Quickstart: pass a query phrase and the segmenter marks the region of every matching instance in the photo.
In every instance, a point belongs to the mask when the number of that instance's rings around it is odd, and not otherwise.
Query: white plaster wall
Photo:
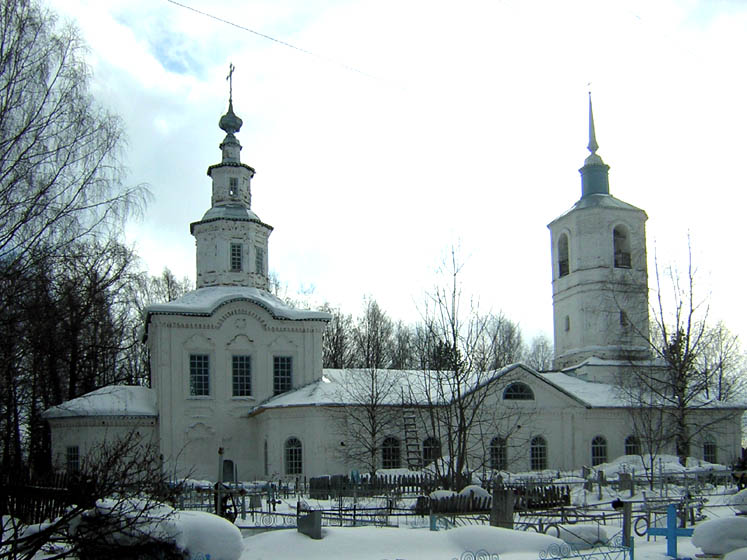
[[[614,359],[644,357],[647,350],[645,340],[648,330],[648,293],[645,236],[645,213],[637,210],[599,206],[572,210],[550,224],[553,280],[553,306],[556,367],[560,368],[577,363],[590,356]],[[620,225],[627,228],[631,254],[631,269],[614,268],[613,229]],[[564,232],[569,238],[570,274],[560,278],[558,267],[558,239]],[[620,311],[625,311],[629,325],[620,325]]]
[[[263,223],[258,222],[227,220],[214,220],[194,224],[193,230],[196,246],[196,284],[198,288],[209,286],[248,286],[266,290],[269,286],[268,273],[268,239],[272,230]],[[230,268],[230,243],[241,243],[243,247],[242,260],[242,270],[233,272]],[[258,247],[263,251],[263,272],[256,271],[256,257]]]
[[[210,175],[212,179],[212,189],[211,206],[214,207],[221,204],[239,202],[248,208],[251,208],[251,182],[254,172],[250,167],[242,165],[226,165],[222,166],[217,166],[210,169]],[[238,188],[235,196],[231,196],[229,192],[230,177],[238,179]]]
[[[292,386],[298,388],[321,376],[322,367],[321,336],[326,323],[318,321],[282,321],[273,319],[265,310],[247,300],[223,305],[209,317],[169,315],[152,315],[148,341],[151,346],[153,381],[160,413],[160,441],[167,467],[181,476],[216,479],[219,447],[224,449],[223,460],[232,460],[236,464],[239,478],[244,479],[255,467],[260,448],[254,428],[248,417],[249,410],[273,394],[273,355],[290,355],[293,359]],[[208,354],[210,365],[210,396],[193,397],[189,393],[189,357],[191,353]],[[252,355],[252,397],[232,397],[232,357],[234,353]]]
[[[91,416],[91,417],[55,418],[49,420],[51,435],[52,466],[57,470],[64,471],[66,467],[66,451],[68,447],[78,446],[81,465],[91,452],[107,444],[113,445],[134,433],[143,447],[158,444],[158,435],[157,420],[152,417]]]
[[[264,449],[264,441],[267,441],[267,473],[264,469],[264,455],[260,457],[253,471],[257,480],[267,477],[293,479],[297,477],[285,475],[284,450],[286,441],[293,436],[302,442],[303,470],[301,477],[307,478],[330,474],[349,474],[353,466],[345,464],[340,451],[341,438],[335,416],[339,411],[338,407],[303,406],[272,409],[265,411],[252,419],[257,425],[257,430],[261,439],[259,447]]]

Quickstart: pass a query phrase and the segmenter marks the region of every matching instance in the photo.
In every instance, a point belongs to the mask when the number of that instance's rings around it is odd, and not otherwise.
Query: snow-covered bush
[[[108,499],[98,501],[95,507],[84,512],[71,523],[70,533],[80,551],[80,560],[104,558],[125,558],[175,560],[200,559],[209,557],[213,560],[237,560],[243,549],[242,537],[237,527],[223,518],[205,512],[179,511],[165,505],[135,499],[121,500]]]
[[[459,492],[459,496],[469,497],[471,493],[475,498],[485,498],[491,496],[490,492],[478,485],[468,485]]]
[[[706,521],[696,526],[692,538],[692,543],[706,554],[717,555],[726,554],[740,548],[747,547],[747,517],[727,517]]]

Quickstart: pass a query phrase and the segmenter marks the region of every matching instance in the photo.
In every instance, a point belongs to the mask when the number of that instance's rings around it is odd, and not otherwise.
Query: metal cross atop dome
[[[229,105],[227,113],[220,118],[219,127],[225,131],[230,136],[239,131],[243,123],[239,117],[235,115],[232,105],[232,76],[236,67],[230,62],[229,69],[229,73],[226,78],[229,82]]]
[[[229,73],[227,77],[226,78],[229,82],[229,102],[232,102],[232,76],[235,69],[235,67],[231,62],[229,65]]]

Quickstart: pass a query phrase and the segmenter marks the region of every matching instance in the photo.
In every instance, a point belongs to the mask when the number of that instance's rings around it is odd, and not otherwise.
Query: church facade
[[[107,402],[94,392],[46,411],[52,430],[53,460],[61,469],[108,436],[113,426],[126,430],[137,415],[145,436],[157,444],[165,470],[176,476],[229,481],[346,473],[363,466],[351,462],[340,449],[353,443],[345,428],[345,409],[356,405],[343,390],[359,372],[322,369],[322,339],[330,314],[292,308],[268,292],[269,237],[273,230],[251,208],[252,167],[240,161],[241,146],[236,136],[243,124],[230,106],[218,125],[225,133],[220,162],[207,170],[212,182],[211,207],[190,229],[196,243],[197,289],[173,302],[148,307],[144,335],[151,354],[152,389],[119,387],[124,397],[107,413]],[[470,445],[469,465],[473,470],[502,469],[513,471],[566,470],[607,462],[621,455],[639,453],[640,445],[631,420],[631,404],[622,397],[616,381],[632,368],[653,367],[648,350],[648,289],[645,230],[646,212],[610,195],[607,167],[599,156],[590,104],[590,154],[581,169],[582,197],[566,212],[550,222],[555,355],[554,372],[538,372],[520,363],[486,375],[478,390],[487,392],[480,405],[493,420]],[[426,400],[388,403],[396,419],[383,437],[376,468],[406,467],[415,440],[422,463],[437,457],[447,447],[428,426]],[[742,407],[704,404],[695,420],[709,426],[694,441],[690,455],[706,461],[728,463],[740,456]],[[422,378],[425,372],[388,372],[404,384]],[[92,427],[103,417],[109,425],[109,432]],[[408,427],[406,417],[411,412],[416,420]],[[92,430],[75,430],[84,421]]]

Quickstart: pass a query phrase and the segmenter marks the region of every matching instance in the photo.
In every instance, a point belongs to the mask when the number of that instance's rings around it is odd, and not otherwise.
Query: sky
[[[696,298],[710,301],[709,320],[721,320],[747,344],[747,316],[744,312],[745,235],[743,226],[745,178],[741,163],[747,150],[747,73],[743,72],[747,42],[747,3],[736,0],[535,1],[269,0],[106,0],[49,0],[51,8],[76,23],[89,46],[93,94],[102,105],[121,116],[129,139],[123,158],[131,183],[147,183],[153,196],[144,216],[128,225],[127,236],[154,275],[165,267],[194,279],[195,254],[188,223],[199,220],[210,205],[211,184],[205,169],[220,160],[218,119],[227,110],[229,62],[234,64],[232,105],[245,124],[237,136],[243,146],[242,161],[257,169],[252,184],[252,211],[275,228],[270,238],[269,263],[291,296],[300,291],[356,314],[365,296],[372,296],[394,319],[417,321],[427,293],[441,281],[437,271],[453,246],[459,253],[464,297],[474,296],[482,311],[501,311],[520,324],[527,338],[539,333],[553,336],[549,223],[581,197],[579,169],[588,153],[588,90],[592,91],[599,154],[610,167],[610,194],[646,210],[650,288],[654,288],[654,258],[662,269],[674,264],[686,272],[689,238],[696,270]]]

